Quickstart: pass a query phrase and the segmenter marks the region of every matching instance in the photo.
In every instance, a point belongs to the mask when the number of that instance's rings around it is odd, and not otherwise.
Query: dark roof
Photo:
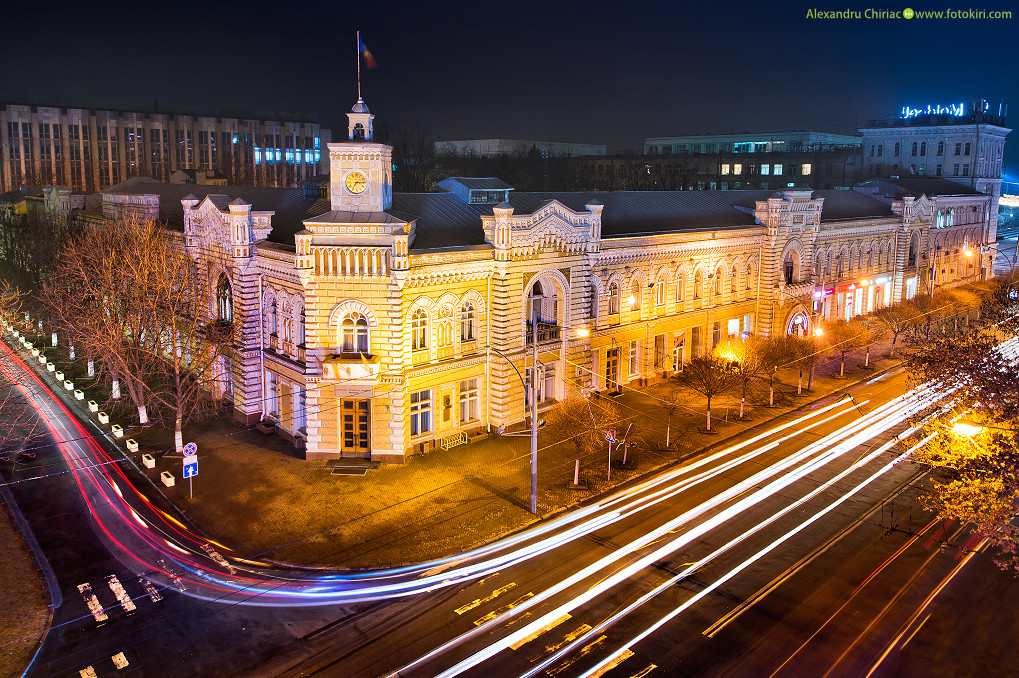
[[[303,188],[271,188],[162,183],[148,177],[134,177],[102,191],[107,194],[131,195],[156,194],[160,195],[159,218],[173,228],[183,231],[183,209],[180,201],[190,194],[200,201],[207,196],[213,196],[213,202],[224,211],[228,210],[227,204],[231,198],[239,198],[251,204],[253,211],[271,211],[275,213],[272,219],[273,229],[269,236],[270,241],[293,246],[295,233],[303,229],[303,221],[327,212],[330,207],[328,197],[305,197]]]
[[[942,196],[980,195],[980,192],[971,187],[945,178],[935,177],[907,176],[905,177],[894,177],[886,179],[875,179],[861,183],[857,186],[856,190],[890,198],[900,199],[907,196],[918,197],[925,195],[929,197]]]
[[[554,199],[576,212],[587,213],[586,204],[602,204],[602,237],[609,238],[648,233],[663,233],[754,226],[754,202],[776,196],[773,190],[733,190],[729,191],[647,191],[532,193],[511,192],[509,202],[517,214],[531,214]],[[301,187],[289,189],[168,184],[137,176],[102,192],[120,194],[160,194],[160,218],[179,230],[183,227],[181,199],[190,193],[201,199],[211,195],[214,203],[226,212],[230,197],[238,197],[252,204],[253,211],[275,211],[269,241],[293,246],[295,233],[304,229],[304,221],[355,221],[354,215],[346,212],[331,212],[328,197],[306,198]],[[493,215],[493,205],[466,203],[452,193],[395,193],[389,213],[362,214],[360,220],[417,221],[413,250],[485,244],[481,215]],[[854,190],[813,191],[814,197],[825,197],[821,221],[892,216],[892,212],[885,203]]]

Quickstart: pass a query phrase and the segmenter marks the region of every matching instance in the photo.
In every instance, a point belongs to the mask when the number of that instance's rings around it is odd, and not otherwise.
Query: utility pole
[[[537,514],[537,450],[538,434],[537,401],[536,397],[537,393],[536,384],[538,376],[537,370],[538,330],[538,315],[536,307],[532,307],[532,364],[530,386],[531,414],[531,450],[530,456],[531,486],[530,509],[532,514]]]

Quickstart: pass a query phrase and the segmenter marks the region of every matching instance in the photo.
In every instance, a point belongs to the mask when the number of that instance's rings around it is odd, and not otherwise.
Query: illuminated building
[[[234,325],[235,344],[220,365],[237,415],[250,423],[266,417],[303,444],[308,459],[355,455],[393,463],[431,447],[520,422],[526,412],[523,379],[534,380],[539,406],[572,394],[616,390],[660,377],[732,336],[806,331],[820,317],[851,317],[917,293],[929,252],[947,267],[938,284],[954,285],[986,275],[982,245],[994,242],[987,195],[948,182],[866,185],[859,190],[771,190],[524,193],[497,179],[448,179],[443,193],[393,193],[391,148],[372,139],[373,116],[360,100],[349,113],[348,140],[328,145],[330,176],[328,197],[293,189],[179,186],[137,178],[103,192],[103,210],[108,218],[131,214],[161,218],[181,231],[208,284],[210,311]],[[961,248],[975,248],[974,268],[959,268]],[[536,329],[539,364],[530,359]]]
[[[330,139],[330,131],[313,122],[224,117],[219,113],[196,115],[185,113],[136,112],[116,110],[6,104],[0,112],[0,192],[24,186],[65,185],[75,190],[96,191],[135,176],[149,176],[165,182],[178,170],[201,170],[202,177],[219,170],[232,185],[290,187],[323,171],[322,148]]]

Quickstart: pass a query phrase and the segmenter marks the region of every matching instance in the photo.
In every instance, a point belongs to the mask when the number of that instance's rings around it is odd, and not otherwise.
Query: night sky
[[[200,107],[225,105],[267,111],[293,111],[316,117],[332,128],[346,127],[343,115],[356,99],[355,31],[359,29],[379,68],[362,73],[363,96],[379,122],[425,120],[440,139],[500,137],[609,144],[610,151],[641,147],[644,136],[798,129],[850,133],[867,119],[895,117],[902,107],[987,99],[995,112],[1001,99],[1013,106],[1008,122],[1019,120],[1019,81],[1014,70],[1017,18],[1000,20],[811,20],[807,10],[903,9],[899,5],[733,3],[633,2],[394,2],[334,0],[328,3],[159,4],[147,3],[46,6],[36,17],[25,4],[0,42],[5,67],[0,89],[7,100],[27,94],[61,103],[70,97],[137,102],[150,100]],[[1019,167],[1019,140],[1009,138],[1006,163]],[[912,4],[914,10],[944,10],[948,4]],[[982,9],[1012,9],[1015,5],[1000,3]]]

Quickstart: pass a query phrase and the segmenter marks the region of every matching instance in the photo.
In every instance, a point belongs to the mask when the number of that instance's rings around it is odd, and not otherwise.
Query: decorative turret
[[[359,97],[357,101],[352,108],[347,114],[348,120],[348,139],[352,141],[371,141],[373,137],[373,127],[372,123],[374,116],[369,110],[363,99]]]

